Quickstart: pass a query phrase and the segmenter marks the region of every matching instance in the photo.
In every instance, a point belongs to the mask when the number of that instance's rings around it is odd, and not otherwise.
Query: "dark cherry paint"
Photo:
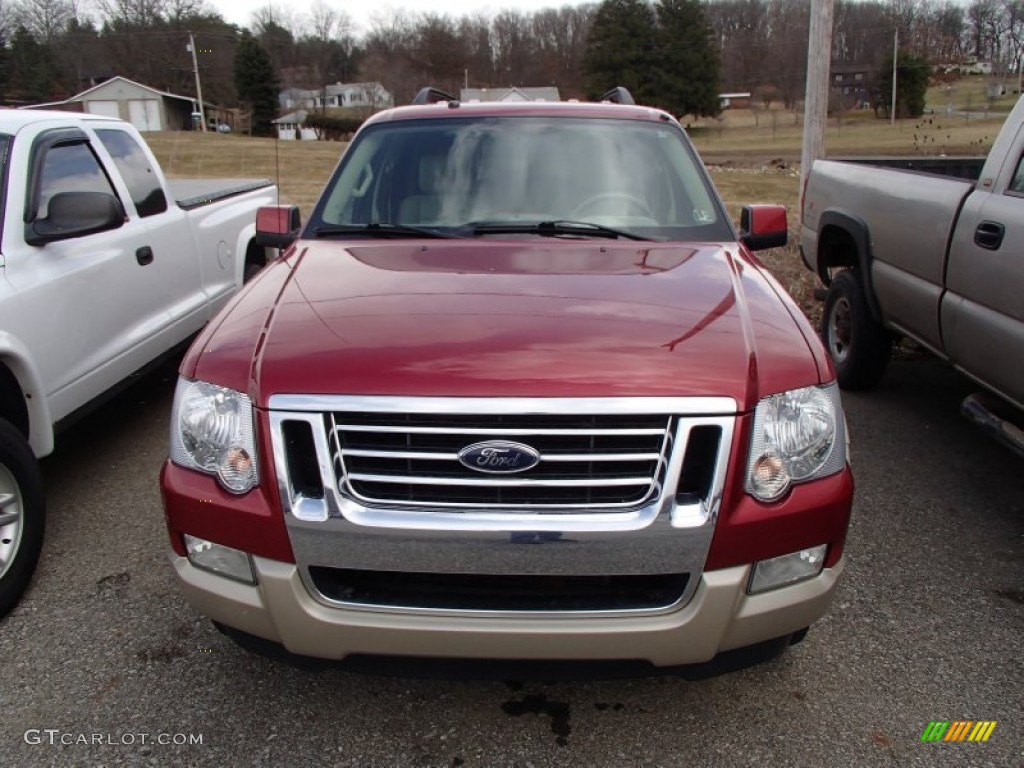
[[[194,347],[184,365],[185,374],[250,393],[261,408],[277,393],[449,396],[730,396],[748,411],[764,395],[822,381],[829,368],[810,341],[813,331],[792,304],[781,300],[775,283],[733,245],[527,240],[339,242],[299,242],[297,255],[270,269]]]
[[[294,562],[274,481],[266,406],[277,393],[503,397],[730,396],[743,412],[735,430],[724,497],[707,564],[708,570],[747,563],[823,543],[830,545],[826,565],[834,565],[842,553],[853,495],[850,468],[830,478],[796,486],[781,501],[762,505],[743,491],[753,409],[759,397],[834,379],[834,373],[812,327],[783,289],[742,243],[651,243],[533,238],[520,239],[299,241],[263,272],[202,332],[182,364],[182,374],[248,393],[256,405],[262,485],[239,498],[222,490],[213,478],[166,463],[160,481],[174,550],[184,555],[180,534],[186,532],[280,561]],[[597,104],[490,104],[411,106],[381,113],[367,122],[469,114],[484,116],[543,114],[604,117],[643,120],[670,119],[656,109]],[[785,218],[775,206],[751,209],[749,225],[754,234],[784,230]],[[282,229],[282,213],[268,214],[267,228]]]

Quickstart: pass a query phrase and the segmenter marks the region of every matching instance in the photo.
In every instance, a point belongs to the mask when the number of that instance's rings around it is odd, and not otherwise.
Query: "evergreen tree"
[[[10,55],[7,46],[6,36],[0,32],[0,104],[6,104],[10,72]]]
[[[652,103],[675,115],[714,116],[720,112],[719,89],[720,60],[717,49],[711,42],[712,33],[699,0],[659,0],[656,6],[658,25],[657,66],[658,70],[657,87]]]
[[[8,85],[10,97],[30,103],[46,102],[54,98],[59,79],[59,71],[49,44],[40,44],[24,26],[19,25],[12,38],[9,56],[10,75]]]
[[[915,53],[900,51],[897,62],[897,116],[916,118],[922,115],[925,107],[926,93],[928,87],[930,67],[925,57]],[[887,118],[890,114],[892,91],[893,57],[891,52],[882,63],[876,86],[876,101],[884,110]]]
[[[604,0],[597,10],[589,35],[584,57],[585,83],[589,99],[598,99],[612,87],[625,86],[638,103],[650,103],[654,95],[656,82],[655,71],[656,65],[655,54],[656,28],[654,12],[646,0]]]
[[[246,30],[242,34],[234,57],[234,81],[239,100],[245,104],[251,115],[250,122],[252,135],[273,135],[272,121],[277,116],[279,87],[278,80],[269,55],[257,39]]]

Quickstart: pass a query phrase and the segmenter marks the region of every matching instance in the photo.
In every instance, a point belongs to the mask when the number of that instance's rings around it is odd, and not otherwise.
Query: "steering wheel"
[[[649,205],[643,200],[623,192],[604,192],[592,196],[580,204],[570,215],[575,218],[583,216],[596,205],[603,202],[618,200],[631,205],[642,215],[650,219],[657,219]]]

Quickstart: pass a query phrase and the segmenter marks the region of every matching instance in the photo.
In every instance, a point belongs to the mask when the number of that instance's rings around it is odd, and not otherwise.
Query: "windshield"
[[[524,116],[384,122],[362,131],[346,154],[309,222],[312,231],[384,224],[470,234],[516,234],[513,228],[492,225],[567,222],[593,224],[656,239],[719,240],[731,238],[731,229],[709,187],[704,171],[677,125],[633,120]],[[536,232],[523,227],[522,234],[564,233],[563,227]],[[579,227],[571,235],[587,235]]]

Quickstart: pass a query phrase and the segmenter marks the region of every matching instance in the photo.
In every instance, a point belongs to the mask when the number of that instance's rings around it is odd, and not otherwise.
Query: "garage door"
[[[86,103],[86,111],[91,114],[114,118],[120,118],[119,106],[119,102],[115,100],[91,100]]]
[[[162,130],[160,113],[158,100],[129,100],[129,120],[139,131],[158,131]]]

